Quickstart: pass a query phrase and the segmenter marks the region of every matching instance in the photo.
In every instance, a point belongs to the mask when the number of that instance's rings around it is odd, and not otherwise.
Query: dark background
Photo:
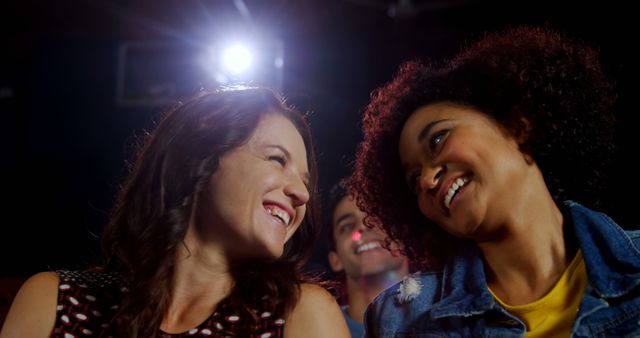
[[[219,0],[77,0],[71,1],[9,0],[0,5],[1,42],[0,63],[0,112],[2,116],[2,166],[3,190],[0,238],[0,277],[25,276],[47,269],[81,267],[92,262],[98,251],[98,236],[105,223],[119,184],[126,174],[125,162],[131,155],[136,135],[152,125],[153,119],[166,105],[121,105],[115,100],[119,49],[123,43],[150,42],[191,45],[229,34],[235,29],[265,32],[283,41],[285,58],[282,92],[302,110],[314,110],[310,118],[319,156],[321,187],[324,191],[339,178],[345,176],[360,136],[359,118],[371,90],[390,79],[399,62],[416,57],[440,59],[452,56],[462,43],[480,37],[483,31],[517,25],[548,23],[599,48],[605,69],[617,86],[620,95],[619,106],[618,151],[607,212],[626,228],[638,228],[633,209],[637,204],[637,174],[634,166],[637,142],[635,133],[638,60],[636,29],[638,18],[629,1],[554,2],[550,1],[408,0],[393,1],[339,0],[244,0],[251,16],[241,15],[237,5],[243,1]],[[141,81],[160,75],[183,79],[178,90],[190,94],[207,84],[197,76],[190,80],[180,69],[180,53],[169,59],[150,59],[148,66],[158,65],[157,74],[142,68],[133,78]],[[315,266],[324,265],[324,252],[320,249],[311,263]],[[404,4],[414,7],[399,7],[394,16],[390,8]]]

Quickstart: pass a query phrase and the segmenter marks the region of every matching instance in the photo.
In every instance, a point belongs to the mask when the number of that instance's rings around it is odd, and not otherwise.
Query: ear
[[[338,272],[343,270],[344,269],[340,258],[338,254],[334,251],[330,251],[328,255],[328,258],[331,268],[334,272]]]
[[[532,128],[532,124],[529,119],[523,116],[522,116],[517,119],[517,124],[518,132],[514,135],[519,146],[520,145],[521,145],[528,141],[529,138],[531,133]]]
[[[517,131],[514,136],[517,143],[523,154],[525,162],[530,165],[535,162],[530,154],[526,151],[522,151],[522,145],[526,143],[531,136],[532,124],[529,119],[521,115],[517,120],[516,125]]]

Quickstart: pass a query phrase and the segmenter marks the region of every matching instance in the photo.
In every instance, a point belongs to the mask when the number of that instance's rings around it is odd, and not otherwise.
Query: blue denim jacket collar
[[[568,201],[564,203],[570,210],[574,230],[585,260],[590,286],[604,298],[615,297],[626,294],[640,283],[640,254],[623,230],[619,227],[606,215],[590,210],[575,202]],[[496,302],[488,289],[485,276],[481,251],[474,245],[468,245],[453,256],[449,258],[444,267],[441,297],[432,307],[432,317],[437,318],[452,316],[466,316],[483,313],[494,308],[504,311]]]
[[[569,207],[573,221],[576,236],[584,258],[590,285],[598,294],[605,298],[619,297],[627,293],[640,284],[640,253],[623,230],[619,227],[607,216],[601,213],[590,210],[575,202],[569,201],[564,203]]]
[[[432,317],[437,318],[451,316],[465,316],[482,313],[490,309],[495,305],[495,301],[488,289],[485,276],[483,263],[481,259],[482,255],[479,249],[474,245],[467,245],[460,250],[457,254],[449,258],[443,270],[441,299],[432,306]]]

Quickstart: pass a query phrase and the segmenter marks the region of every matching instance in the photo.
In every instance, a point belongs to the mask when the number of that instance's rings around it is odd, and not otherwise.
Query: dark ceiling
[[[610,196],[610,213],[629,228],[637,225],[631,210],[638,198],[624,198],[638,190],[630,155],[637,154],[632,128],[637,120],[630,102],[636,90],[637,60],[636,13],[626,1],[569,2],[535,1],[425,0],[374,1],[360,0],[75,0],[71,1],[9,0],[1,5],[2,39],[5,43],[0,59],[0,110],[5,122],[2,135],[6,149],[2,169],[6,189],[0,246],[0,275],[24,275],[45,269],[80,266],[90,262],[97,252],[96,234],[100,233],[120,181],[126,174],[125,161],[130,157],[136,136],[149,127],[162,106],[152,105],[123,106],[115,102],[119,47],[130,42],[160,42],[199,44],[240,31],[274,37],[283,40],[285,60],[282,91],[299,109],[314,110],[310,118],[317,143],[322,190],[346,174],[360,136],[358,120],[371,90],[389,80],[400,61],[418,57],[437,60],[451,56],[463,42],[480,36],[483,31],[523,24],[550,24],[600,48],[605,69],[618,86],[620,101],[619,155]],[[182,86],[185,91],[197,90],[202,84],[195,80]],[[323,259],[320,252],[313,260],[318,263]]]

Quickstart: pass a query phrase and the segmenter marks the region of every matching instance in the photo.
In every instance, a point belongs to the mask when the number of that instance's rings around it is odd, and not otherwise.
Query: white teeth
[[[457,178],[448,190],[444,200],[445,207],[448,208],[450,207],[451,200],[457,191],[457,190],[463,186],[468,182],[468,178]]]
[[[358,246],[356,250],[356,254],[359,254],[363,252],[379,248],[381,248],[380,242],[374,241],[372,242],[371,242]]]
[[[276,207],[269,207],[265,209],[272,215],[280,219],[285,225],[289,225],[290,218],[289,214],[285,211]]]

